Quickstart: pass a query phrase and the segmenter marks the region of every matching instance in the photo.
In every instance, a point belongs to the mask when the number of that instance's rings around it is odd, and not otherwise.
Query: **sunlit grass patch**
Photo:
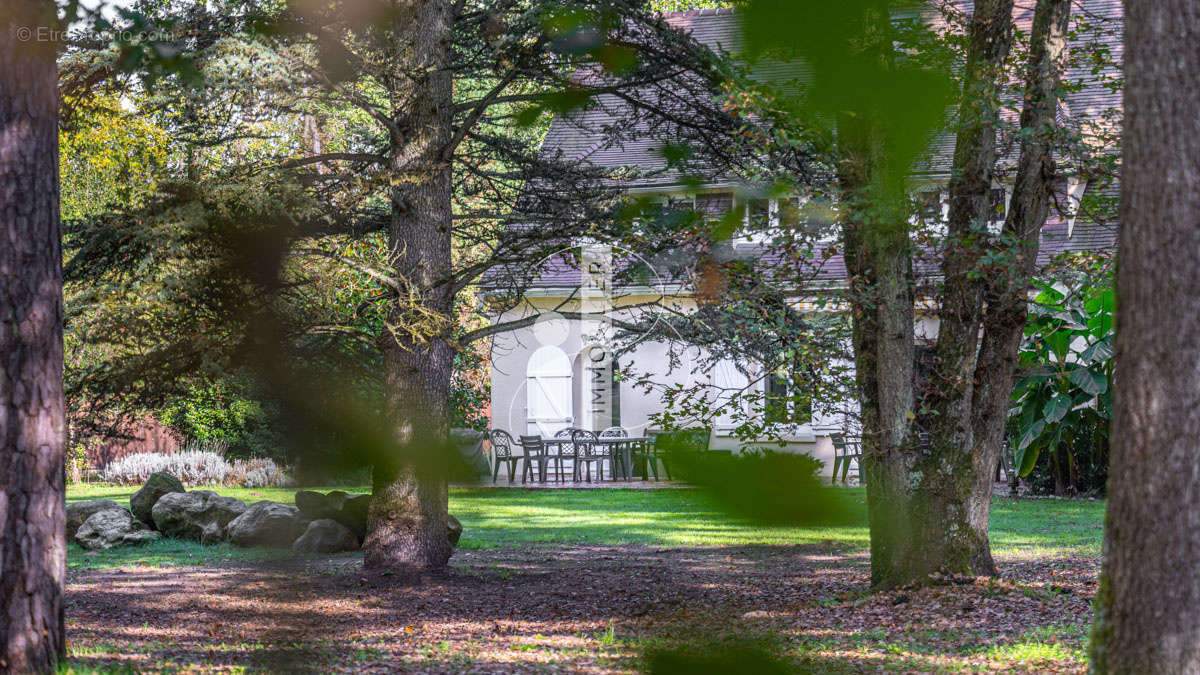
[[[1020,642],[1006,645],[995,645],[984,654],[991,659],[999,661],[1029,661],[1034,662],[1079,660],[1084,658],[1083,650],[1071,648],[1058,643],[1028,642]]]
[[[845,491],[853,508],[849,525],[764,525],[729,515],[702,491],[691,489],[571,489],[537,490],[473,487],[459,487],[451,489],[449,510],[463,522],[465,530],[459,545],[465,549],[517,548],[532,545],[564,546],[581,545],[636,545],[656,547],[820,545],[830,555],[863,554],[869,545],[864,489],[854,487]],[[1102,536],[1103,502],[996,498],[993,503],[991,537],[997,556],[1032,558],[1098,554]],[[160,566],[176,564],[205,564],[285,558],[293,555],[287,550],[238,549],[230,546],[202,546],[191,542],[162,541],[140,549],[121,549],[88,555],[73,545],[69,557],[71,567],[87,569],[133,564]],[[68,501],[104,498],[126,505],[137,486],[82,485],[68,489]],[[295,488],[249,488],[217,486],[205,488],[250,502],[264,499],[292,504]],[[314,489],[325,491],[340,489],[354,493],[366,493],[368,486]]]

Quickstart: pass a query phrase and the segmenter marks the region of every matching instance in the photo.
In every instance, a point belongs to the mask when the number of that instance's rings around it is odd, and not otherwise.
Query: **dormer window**
[[[740,209],[742,222],[741,235],[738,239],[738,243],[749,244],[763,244],[769,242],[779,227],[779,201],[772,199],[754,199],[740,203],[736,208]]]
[[[692,217],[696,204],[695,197],[681,194],[660,194],[651,196],[642,205],[640,215],[635,217],[635,223],[641,224],[652,223],[666,224],[673,227],[679,224],[679,220]]]
[[[916,208],[914,225],[921,225],[931,228],[933,232],[944,235],[949,218],[950,202],[948,192],[942,188],[929,188],[917,192],[915,196]],[[1006,218],[1010,193],[1003,187],[993,187],[988,194],[990,209],[987,225],[988,232],[994,235],[999,234]]]
[[[741,212],[742,226],[738,242],[745,244],[761,244],[768,243],[786,230],[806,231],[820,239],[824,239],[825,229],[818,220],[812,220],[804,207],[808,199],[797,196],[793,196],[781,199],[755,199],[742,202],[736,207]]]

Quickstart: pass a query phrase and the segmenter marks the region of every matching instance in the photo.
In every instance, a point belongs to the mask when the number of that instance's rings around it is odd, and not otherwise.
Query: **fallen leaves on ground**
[[[530,547],[519,549],[458,551],[446,573],[413,578],[364,572],[359,561],[340,558],[219,567],[139,568],[71,572],[66,597],[71,665],[83,668],[129,667],[135,670],[409,672],[637,671],[646,665],[645,655],[672,649],[700,651],[711,646],[755,644],[774,658],[822,672],[981,670],[1082,672],[1091,599],[1095,592],[1099,561],[1089,557],[1003,559],[1000,579],[952,579],[936,586],[871,593],[867,555],[832,543],[807,546],[659,549],[640,547]]]

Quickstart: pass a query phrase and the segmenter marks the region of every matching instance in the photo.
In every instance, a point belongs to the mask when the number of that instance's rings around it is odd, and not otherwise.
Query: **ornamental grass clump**
[[[230,462],[214,452],[184,451],[173,454],[149,452],[133,454],[112,462],[105,468],[103,475],[107,482],[122,485],[143,484],[152,473],[165,472],[177,477],[185,486],[224,485],[255,488],[286,485],[288,479],[285,471],[269,458],[238,459]]]
[[[226,484],[254,488],[286,485],[287,479],[284,471],[271,458],[253,458],[235,460],[232,465],[231,471],[226,480]]]
[[[231,464],[218,454],[212,452],[186,451],[172,454],[166,454],[153,452],[132,454],[109,463],[104,472],[105,480],[111,483],[125,485],[144,483],[151,474],[158,472],[166,472],[178,478],[185,486],[212,485],[224,484],[226,479],[232,470]]]

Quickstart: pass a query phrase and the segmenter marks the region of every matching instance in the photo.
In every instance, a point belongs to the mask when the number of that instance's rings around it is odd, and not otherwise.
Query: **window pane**
[[[928,224],[939,223],[942,219],[942,215],[943,211],[942,207],[941,192],[938,190],[931,190],[919,193],[917,197],[918,205],[918,216],[921,222]]]
[[[751,228],[760,229],[767,227],[769,223],[770,204],[769,200],[754,200],[749,203],[748,208],[749,224]]]

